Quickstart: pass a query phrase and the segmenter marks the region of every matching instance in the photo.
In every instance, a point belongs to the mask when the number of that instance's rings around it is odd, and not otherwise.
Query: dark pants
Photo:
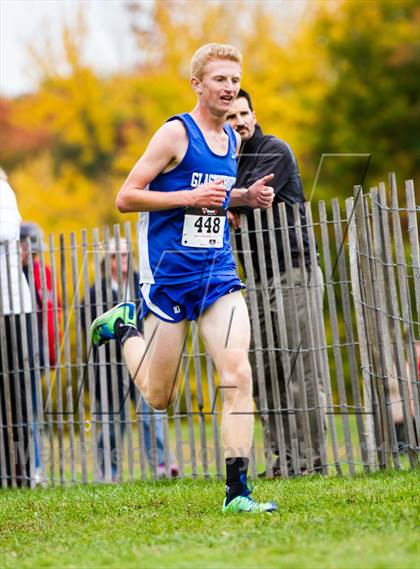
[[[12,486],[14,481],[17,486],[29,486],[31,456],[30,445],[33,422],[31,415],[36,414],[36,390],[33,366],[33,351],[30,339],[32,339],[30,315],[6,315],[4,319],[4,335],[1,339],[2,345],[0,352],[0,395],[1,405],[0,428],[0,479],[3,486]],[[28,341],[24,343],[21,317],[25,322]]]
[[[281,405],[281,422],[284,434],[286,455],[291,464],[292,450],[292,436],[296,437],[300,470],[308,469],[307,460],[308,444],[312,449],[314,465],[319,466],[321,457],[321,445],[325,444],[326,434],[324,417],[325,413],[325,395],[319,349],[311,344],[308,317],[306,306],[307,293],[313,329],[316,324],[323,327],[322,307],[323,285],[323,275],[318,266],[315,270],[307,270],[304,282],[300,268],[294,268],[292,274],[293,290],[287,287],[286,274],[281,272],[281,290],[283,298],[284,314],[285,321],[280,321],[273,279],[268,281],[268,291],[263,291],[259,286],[257,291],[259,323],[263,350],[263,366],[267,398],[268,420],[262,421],[272,451],[278,455],[280,447],[278,420],[279,401]],[[258,378],[262,376],[257,367],[254,341],[250,356],[259,411],[263,407]],[[286,328],[288,354],[281,355],[278,325]],[[272,322],[273,344],[268,341],[269,335],[268,324],[264,311],[264,298],[269,307]],[[288,357],[290,366],[289,376],[285,377],[281,357]],[[309,437],[304,435],[306,418],[309,423]],[[296,423],[296,434],[292,433],[293,417]],[[293,304],[293,293],[296,305],[296,313]],[[270,353],[275,365],[270,364]],[[279,398],[275,396],[278,387]],[[295,341],[298,335],[301,342]],[[287,399],[287,392],[289,396],[289,406]],[[253,334],[255,339],[255,328]]]

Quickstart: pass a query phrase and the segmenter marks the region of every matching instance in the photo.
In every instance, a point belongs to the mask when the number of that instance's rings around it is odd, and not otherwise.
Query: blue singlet
[[[220,248],[204,247],[185,247],[182,240],[186,207],[161,211],[145,212],[140,213],[139,230],[140,264],[140,283],[174,285],[188,283],[212,276],[229,278],[236,277],[236,268],[229,239],[229,226],[225,223],[223,244]],[[225,156],[215,154],[209,147],[200,129],[190,114],[184,113],[173,117],[168,120],[180,120],[184,125],[188,138],[188,148],[182,161],[171,171],[159,174],[149,185],[148,191],[168,192],[191,189],[213,180],[224,178],[228,196],[223,207],[227,209],[231,191],[235,183],[237,167],[236,158],[236,139],[232,126],[225,124],[224,129],[229,138],[228,150]]]

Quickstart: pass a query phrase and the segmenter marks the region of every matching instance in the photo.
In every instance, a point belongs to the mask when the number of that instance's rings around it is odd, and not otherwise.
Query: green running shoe
[[[277,505],[273,502],[263,502],[259,503],[254,500],[248,495],[240,495],[233,499],[226,505],[226,498],[225,498],[222,509],[223,513],[229,512],[234,513],[271,513],[277,510]]]
[[[120,319],[124,324],[136,326],[136,307],[134,303],[130,302],[125,302],[117,305],[108,311],[96,318],[92,323],[90,327],[90,335],[92,344],[96,347],[100,346],[115,338],[115,333],[114,329],[116,321]]]

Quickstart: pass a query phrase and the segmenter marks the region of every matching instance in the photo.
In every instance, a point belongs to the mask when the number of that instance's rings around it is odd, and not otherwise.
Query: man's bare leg
[[[226,496],[223,507],[223,511],[236,512],[271,512],[277,509],[273,502],[257,503],[249,496],[250,492],[246,481],[250,450],[252,442],[254,419],[253,414],[252,377],[248,354],[250,342],[250,324],[246,304],[240,292],[235,292],[219,298],[200,318],[198,324],[202,337],[219,373],[224,395],[224,402],[222,420],[222,434],[226,466]]]
[[[252,375],[248,357],[250,341],[250,324],[246,304],[240,292],[235,292],[219,298],[199,319],[198,324],[201,335],[220,375],[223,390],[224,402],[222,420],[222,433],[225,458],[244,456],[248,457],[252,443],[254,419],[253,414],[254,405],[252,395]]]
[[[166,409],[176,398],[179,384],[181,358],[188,330],[188,324],[186,320],[176,323],[168,323],[149,313],[144,322],[144,338],[139,335],[130,336],[123,342],[122,353],[130,374],[137,386],[142,392],[146,400],[151,407],[160,410]]]

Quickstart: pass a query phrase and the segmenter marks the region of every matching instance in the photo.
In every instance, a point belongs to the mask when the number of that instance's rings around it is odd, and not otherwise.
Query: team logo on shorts
[[[179,305],[175,305],[173,308],[173,310],[175,314],[179,314],[181,311],[180,307]]]

